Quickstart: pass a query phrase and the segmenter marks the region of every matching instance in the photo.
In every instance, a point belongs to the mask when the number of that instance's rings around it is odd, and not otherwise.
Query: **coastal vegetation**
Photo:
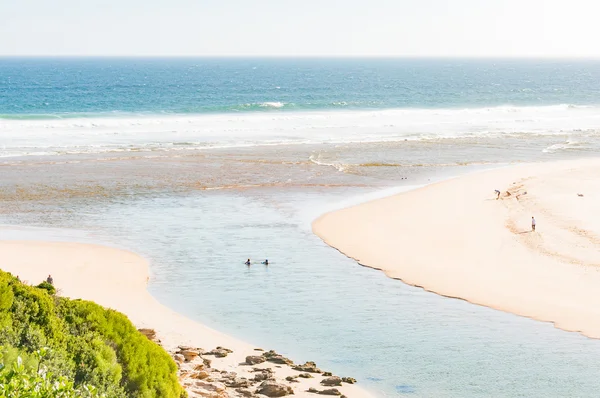
[[[116,311],[104,308],[90,301],[74,300],[58,296],[52,284],[44,283],[34,287],[23,283],[9,273],[0,271],[0,397],[108,397],[112,398],[133,397],[144,397],[179,398],[186,395],[178,381],[176,364],[165,350],[138,331],[126,316]]]

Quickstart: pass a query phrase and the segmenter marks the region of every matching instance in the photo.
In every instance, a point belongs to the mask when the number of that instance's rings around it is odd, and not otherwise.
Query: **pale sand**
[[[521,165],[476,173],[434,184],[417,190],[326,214],[313,223],[313,229],[325,242],[366,266],[382,270],[389,276],[442,295],[459,298],[504,311],[554,323],[556,327],[570,331],[578,331],[590,337],[600,338],[600,267],[600,159],[583,160]],[[531,232],[531,216],[536,216],[537,232]],[[495,188],[503,192],[501,199],[496,201]],[[527,195],[516,198],[516,194],[527,191]],[[505,197],[506,190],[513,192],[513,196]]]
[[[219,345],[235,351],[224,358],[208,357],[213,359],[213,367],[222,370],[237,372],[239,376],[251,378],[255,375],[249,372],[253,367],[240,365],[247,355],[260,355],[253,346],[195,322],[173,311],[161,304],[149,294],[146,288],[148,277],[148,265],[145,259],[131,252],[103,246],[75,243],[19,241],[2,241],[0,245],[1,268],[32,284],[38,284],[51,274],[60,295],[72,298],[80,298],[93,301],[106,307],[125,313],[138,328],[151,328],[155,330],[164,347],[169,350],[174,350],[179,344],[211,350]],[[284,381],[285,377],[301,373],[286,366],[279,368],[270,363],[264,363],[256,367],[271,367],[280,381],[293,387],[297,396],[315,397],[315,394],[305,392],[310,386],[321,390],[325,389],[318,382],[324,378],[319,375],[312,379],[300,379],[300,383],[291,383]],[[344,383],[342,387],[335,387],[348,397],[371,397],[372,395],[356,385],[349,385]],[[202,295],[202,289],[198,287],[198,294]]]

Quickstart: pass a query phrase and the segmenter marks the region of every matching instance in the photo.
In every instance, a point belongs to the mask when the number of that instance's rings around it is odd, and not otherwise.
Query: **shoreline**
[[[192,398],[208,393],[221,397],[251,396],[238,391],[248,389],[254,391],[261,383],[253,381],[267,372],[280,384],[292,388],[296,396],[315,397],[314,393],[307,392],[309,388],[321,390],[336,388],[343,394],[350,397],[366,398],[374,396],[357,385],[344,383],[340,386],[324,386],[320,382],[328,378],[316,373],[311,373],[311,378],[297,377],[307,372],[293,370],[284,357],[274,360],[270,359],[252,366],[245,363],[247,356],[261,356],[262,352],[253,345],[212,329],[183,316],[163,305],[148,292],[149,266],[147,260],[132,252],[111,247],[83,243],[16,240],[0,240],[0,254],[3,259],[2,269],[20,277],[25,283],[38,284],[51,274],[59,295],[75,299],[81,298],[124,313],[138,329],[150,329],[156,332],[156,340],[174,357],[180,368],[180,380]],[[213,363],[205,367],[201,364],[207,359]],[[226,348],[230,353],[219,351],[215,347]]]
[[[476,172],[434,183],[415,190],[325,214],[313,222],[313,232],[327,244],[364,266],[382,271],[389,277],[440,295],[551,323],[560,329],[578,332],[589,337],[600,338],[600,312],[590,307],[600,296],[596,291],[600,284],[600,213],[592,204],[600,194],[600,186],[596,180],[600,174],[600,158],[514,165]],[[537,218],[538,228],[535,233],[529,232],[532,214]],[[501,200],[495,200],[494,189],[502,190]]]

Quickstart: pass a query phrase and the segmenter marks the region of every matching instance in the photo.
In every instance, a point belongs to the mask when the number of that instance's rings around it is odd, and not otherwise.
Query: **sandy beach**
[[[389,276],[436,293],[543,321],[553,322],[560,329],[580,332],[589,337],[600,338],[600,310],[595,305],[600,299],[600,159],[588,159],[534,164],[524,164],[476,173],[430,185],[420,189],[326,214],[313,223],[313,231],[327,243],[365,266],[382,270]],[[536,232],[531,231],[531,216],[536,218]],[[495,189],[501,191],[500,199],[496,199]]]
[[[320,383],[325,377],[317,373],[311,373],[312,378],[297,378],[292,382],[285,380],[288,376],[298,376],[302,372],[292,369],[289,365],[266,362],[250,366],[245,363],[247,356],[260,356],[263,351],[257,351],[257,347],[224,334],[193,321],[173,311],[161,304],[149,294],[146,288],[149,275],[147,261],[139,255],[126,251],[109,247],[79,243],[20,241],[1,241],[0,254],[2,258],[2,269],[20,277],[22,281],[37,285],[51,273],[59,295],[90,300],[126,314],[137,327],[154,329],[164,348],[173,353],[182,350],[177,347],[185,346],[207,352],[219,347],[227,348],[233,352],[222,358],[202,354],[188,363],[182,361],[179,365],[182,369],[180,377],[190,396],[230,397],[243,396],[233,388],[217,382],[213,383],[198,379],[198,372],[193,371],[198,362],[202,364],[202,356],[211,360],[211,377],[222,372],[226,376],[235,371],[237,378],[253,379],[263,369],[270,368],[277,382],[290,386],[296,396],[316,396],[306,391],[311,387],[320,391],[330,388],[335,388],[348,397],[371,397],[371,394],[357,386],[345,383],[341,386],[327,387]],[[254,391],[260,383],[255,383],[248,390]]]

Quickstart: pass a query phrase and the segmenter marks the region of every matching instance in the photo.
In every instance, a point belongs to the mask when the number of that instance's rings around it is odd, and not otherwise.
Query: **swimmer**
[[[262,262],[262,264],[267,265],[269,265],[269,263],[268,259],[264,259],[266,260]]]
[[[251,264],[250,259],[247,259],[246,263],[245,261],[245,265],[250,266]]]

